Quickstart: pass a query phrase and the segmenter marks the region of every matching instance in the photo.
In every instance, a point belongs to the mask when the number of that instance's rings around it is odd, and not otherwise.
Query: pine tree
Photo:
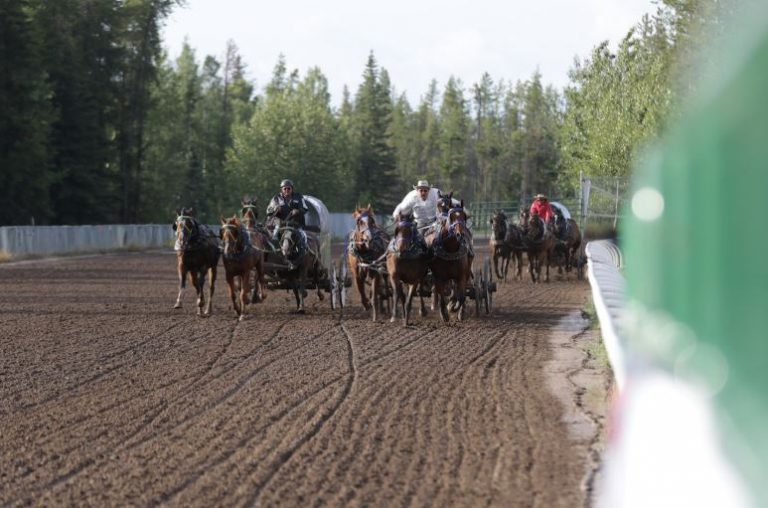
[[[25,0],[1,0],[0,5],[0,109],[0,224],[11,224],[46,223],[52,218],[52,211],[48,197],[51,175],[48,168],[49,152],[48,139],[50,123],[54,117],[48,100],[50,92],[42,62],[43,40],[33,20],[33,3]]]
[[[392,104],[388,76],[385,71],[383,79],[374,55],[370,53],[361,84],[355,97],[353,121],[354,165],[357,203],[372,202],[377,209],[393,209],[401,198],[395,164],[395,153],[391,139]]]
[[[469,121],[467,106],[463,93],[461,82],[452,76],[446,85],[440,110],[440,128],[439,141],[441,166],[440,171],[441,184],[446,191],[453,190],[462,195],[466,195],[470,189],[469,184],[470,179],[467,170],[467,160],[469,137]]]

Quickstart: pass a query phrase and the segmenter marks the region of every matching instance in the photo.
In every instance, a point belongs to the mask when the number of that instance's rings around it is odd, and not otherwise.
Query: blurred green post
[[[739,27],[739,42],[716,56],[720,71],[717,82],[707,83],[703,94],[694,99],[679,125],[673,129],[636,175],[622,233],[629,301],[636,324],[629,336],[631,352],[701,388],[711,398],[718,420],[723,448],[746,482],[759,506],[768,506],[768,23],[768,8],[763,7]]]

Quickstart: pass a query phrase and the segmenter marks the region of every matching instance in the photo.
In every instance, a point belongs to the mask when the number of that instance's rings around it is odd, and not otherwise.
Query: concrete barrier
[[[169,220],[169,224],[50,226],[0,226],[0,253],[14,257],[45,256],[86,252],[128,249],[160,248],[172,246],[174,234]],[[331,233],[334,238],[344,238],[356,226],[351,213],[331,213],[329,218]],[[211,226],[216,232],[220,225],[216,224]]]
[[[71,226],[0,226],[0,251],[13,257],[40,256],[109,250],[170,247],[173,239],[173,231],[169,224],[160,225],[148,224],[146,225],[93,225]]]
[[[620,339],[619,323],[625,308],[625,281],[619,270],[622,266],[622,258],[621,253],[617,246],[609,241],[602,240],[589,242],[586,248],[586,253],[588,261],[588,276],[592,290],[593,300],[600,323],[603,339],[619,392],[624,388],[627,369],[625,348]]]

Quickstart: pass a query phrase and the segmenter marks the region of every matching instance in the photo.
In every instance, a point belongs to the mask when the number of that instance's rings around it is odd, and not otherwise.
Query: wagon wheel
[[[347,304],[347,286],[348,270],[346,261],[344,257],[340,258],[339,283],[339,300],[341,308],[345,307]]]
[[[488,257],[486,256],[484,260],[485,286],[485,293],[484,298],[485,310],[486,314],[490,313],[492,309],[492,304],[494,288],[493,277],[493,270],[490,269],[490,262]]]
[[[481,271],[478,267],[475,272],[474,281],[473,294],[473,298],[475,305],[475,316],[478,317],[480,316],[481,303],[480,302],[481,294],[483,293],[482,284],[482,280]]]
[[[330,301],[331,309],[336,310],[339,305],[339,281],[336,266],[334,263],[331,263],[331,270],[329,282],[331,296]]]

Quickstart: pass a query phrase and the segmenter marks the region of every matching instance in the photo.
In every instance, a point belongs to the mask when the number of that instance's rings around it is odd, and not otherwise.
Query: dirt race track
[[[238,323],[229,307],[223,270],[220,266],[212,318],[196,318],[193,291],[188,288],[181,311],[172,309],[176,295],[175,256],[157,252],[0,264],[0,505],[126,506],[131,505],[220,506],[384,505],[389,506],[583,506],[589,503],[599,455],[605,397],[605,374],[594,370],[581,342],[597,335],[579,315],[588,298],[589,284],[570,278],[534,286],[528,280],[500,285],[492,315],[443,326],[433,312],[407,329],[387,322],[372,323],[359,305],[346,309],[342,317],[310,292],[308,315],[296,316],[286,291],[270,291],[266,302],[252,307],[248,320]]]

